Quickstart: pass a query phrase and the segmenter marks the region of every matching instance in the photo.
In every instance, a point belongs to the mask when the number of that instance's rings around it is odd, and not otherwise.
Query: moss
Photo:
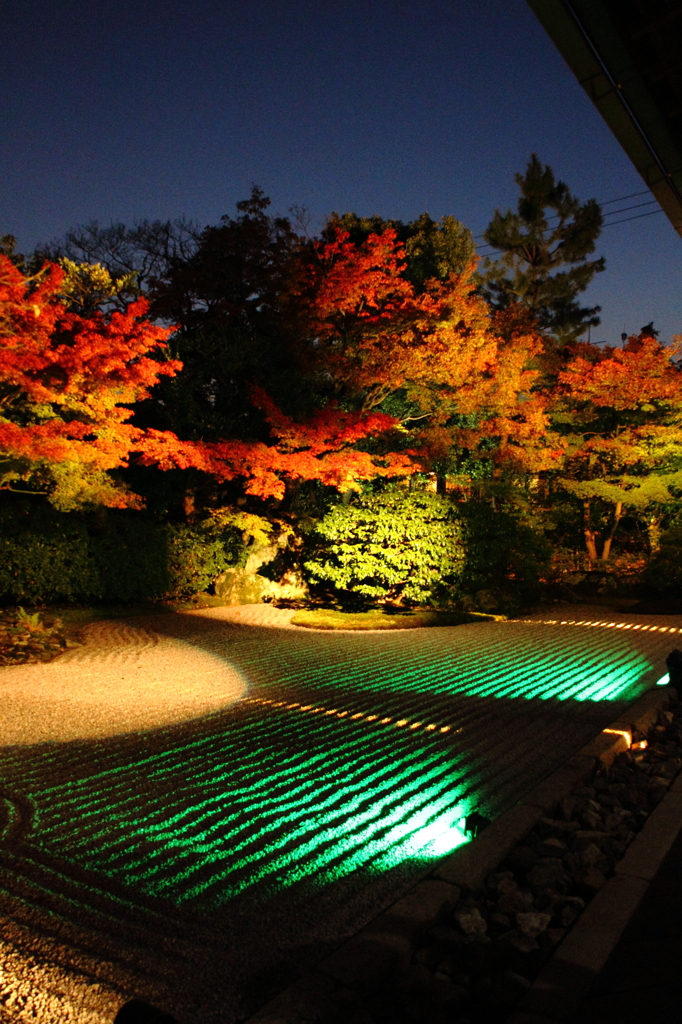
[[[332,630],[346,629],[357,630],[376,630],[407,629],[444,626],[455,626],[467,623],[486,621],[500,621],[504,616],[451,611],[426,610],[405,611],[392,614],[379,609],[362,612],[344,612],[333,609],[313,609],[299,612],[292,619],[292,624],[309,628]]]

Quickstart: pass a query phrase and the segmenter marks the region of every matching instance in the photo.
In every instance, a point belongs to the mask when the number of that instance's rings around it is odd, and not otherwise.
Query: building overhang
[[[657,200],[678,234],[682,234],[682,0],[649,0],[646,4],[633,0],[527,0],[530,6]]]

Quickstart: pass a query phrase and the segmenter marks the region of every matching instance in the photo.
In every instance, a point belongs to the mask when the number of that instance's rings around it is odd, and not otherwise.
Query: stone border
[[[633,731],[645,733],[669,703],[669,688],[650,689],[581,750],[530,791],[518,804],[508,809],[471,842],[455,850],[425,878],[302,977],[245,1020],[244,1024],[314,1024],[325,1017],[330,1007],[355,1006],[358,1000],[354,990],[409,962],[413,936],[456,904],[460,885],[476,890],[505,859],[511,850],[541,818],[587,778],[599,761],[610,766],[617,754],[630,747]],[[602,968],[682,825],[682,775],[647,821],[617,865],[614,876],[602,886],[530,988],[508,1024],[557,1024],[573,1011]]]
[[[561,1024],[573,1015],[601,972],[682,828],[682,775],[679,775],[661,802],[654,810],[615,868],[615,873],[600,889],[534,982],[507,1024]]]

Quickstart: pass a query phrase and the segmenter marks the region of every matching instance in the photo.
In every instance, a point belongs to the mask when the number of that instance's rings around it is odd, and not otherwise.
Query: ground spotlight
[[[669,685],[676,690],[678,697],[682,697],[682,651],[676,648],[666,657],[666,665],[668,669],[669,677]]]
[[[465,832],[474,838],[485,828],[491,824],[491,819],[476,810],[465,816]]]

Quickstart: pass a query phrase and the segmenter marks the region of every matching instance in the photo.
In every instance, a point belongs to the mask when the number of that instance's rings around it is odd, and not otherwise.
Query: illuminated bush
[[[310,586],[344,604],[392,603],[425,604],[437,601],[452,590],[461,572],[464,561],[462,529],[454,507],[449,500],[428,492],[391,491],[359,497],[349,505],[337,505],[317,524],[313,537],[313,551],[304,565]]]

